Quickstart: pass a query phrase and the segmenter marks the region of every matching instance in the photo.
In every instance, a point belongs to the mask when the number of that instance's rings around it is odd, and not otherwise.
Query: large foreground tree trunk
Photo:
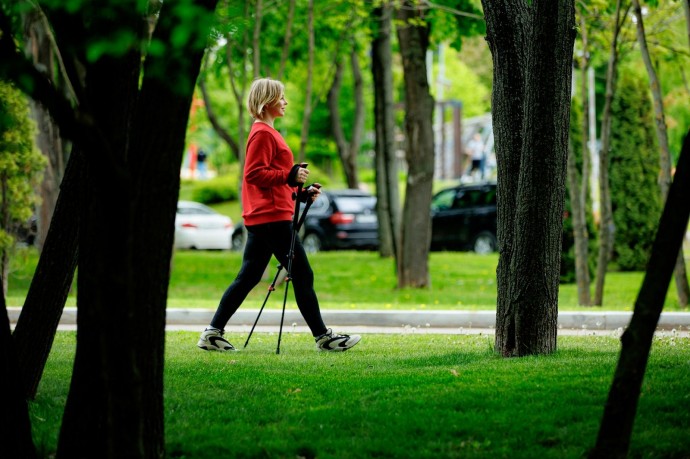
[[[398,171],[395,153],[395,134],[391,40],[391,27],[392,7],[389,1],[385,1],[382,5],[372,11],[373,38],[372,43],[372,69],[374,89],[375,159],[377,207],[379,225],[380,255],[384,257],[395,257],[397,261],[399,242],[399,221],[400,217],[399,204]]]
[[[656,132],[659,145],[660,169],[659,183],[661,192],[662,202],[665,202],[672,179],[671,164],[671,157],[668,138],[661,85],[655,69],[652,63],[647,43],[645,28],[639,0],[633,0],[633,8],[636,19],[638,41],[643,60],[648,74],[650,87],[654,101],[655,123]],[[690,290],[685,263],[681,246],[676,261],[674,275],[679,303],[681,307],[687,306],[690,295]]]
[[[487,24],[487,38],[494,62],[494,82],[492,109],[498,171],[498,218],[499,264],[497,270],[498,293],[495,348],[502,356],[518,356],[553,353],[556,349],[557,332],[558,296],[570,105],[571,67],[575,30],[573,1],[539,0],[531,2],[506,0],[483,0]]]
[[[12,338],[5,300],[5,295],[0,293],[0,376],[0,403],[3,407],[0,411],[0,452],[3,457],[32,459],[37,457],[32,438],[28,407],[23,391],[21,380],[22,376],[18,368],[14,344]]]
[[[431,236],[430,207],[434,167],[434,142],[432,125],[434,102],[429,90],[427,78],[426,53],[428,48],[430,31],[429,24],[422,21],[422,11],[415,1],[405,0],[397,13],[397,17],[401,22],[397,29],[398,37],[404,72],[405,88],[405,110],[406,156],[408,169],[398,262],[398,287],[428,287],[430,283],[428,264],[429,247]]]
[[[661,314],[678,253],[681,248],[690,213],[690,131],[686,136],[678,163],[674,180],[670,188],[655,240],[643,283],[637,298],[631,322],[621,338],[622,348],[605,408],[595,448],[590,454],[591,458],[622,459],[627,457],[638,401],[655,330]]]

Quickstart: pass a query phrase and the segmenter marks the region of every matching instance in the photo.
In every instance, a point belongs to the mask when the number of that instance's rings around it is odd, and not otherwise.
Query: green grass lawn
[[[337,251],[317,253],[309,257],[316,276],[316,290],[323,309],[422,309],[493,310],[496,304],[496,276],[497,254],[485,256],[462,252],[432,252],[429,261],[432,284],[429,289],[397,289],[393,260],[381,259],[376,252]],[[215,308],[222,293],[234,278],[241,264],[241,254],[233,252],[176,251],[173,259],[168,306],[190,308]],[[642,272],[609,272],[605,278],[604,310],[631,310],[643,279]],[[14,267],[9,279],[8,306],[22,306],[36,263],[36,255],[34,250],[23,250],[13,260]],[[252,292],[244,304],[256,308],[260,307],[266,294],[266,290],[276,271],[276,263],[272,262],[264,280]],[[575,284],[565,284],[560,287],[559,306],[560,310],[593,310],[577,306],[577,293]],[[680,311],[674,285],[671,283],[665,306],[666,311]],[[267,304],[268,309],[282,307],[282,295],[274,294]],[[75,295],[72,291],[67,305],[75,306]],[[281,293],[282,285],[276,293]]]
[[[369,458],[581,458],[594,444],[620,345],[615,337],[559,337],[559,352],[550,356],[503,359],[492,353],[493,337],[477,335],[366,335],[359,345],[347,353],[316,353],[312,339],[305,333],[284,334],[281,355],[275,355],[276,335],[256,333],[248,349],[233,354],[207,353],[194,348],[197,332],[168,332],[166,348],[165,393],[165,417],[167,452],[170,458]],[[690,447],[690,340],[664,336],[655,340],[637,414],[630,458],[687,458]],[[59,331],[36,400],[30,406],[35,441],[46,458],[55,450],[62,409],[66,400],[75,344],[75,333]]]

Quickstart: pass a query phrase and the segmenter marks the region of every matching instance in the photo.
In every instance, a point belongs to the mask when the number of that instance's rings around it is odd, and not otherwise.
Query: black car
[[[310,208],[300,232],[302,243],[307,252],[312,253],[322,250],[330,250],[377,249],[379,244],[378,231],[378,221],[376,211],[376,197],[366,192],[358,190],[346,189],[348,190],[324,190]],[[233,232],[232,241],[233,250],[241,250],[244,245],[244,228],[239,223]]]
[[[497,251],[496,231],[497,227],[496,206],[496,183],[483,183],[482,184],[462,185],[440,191],[433,196],[431,206],[432,230],[432,239],[431,246],[432,250],[472,250],[478,253],[488,253]]]

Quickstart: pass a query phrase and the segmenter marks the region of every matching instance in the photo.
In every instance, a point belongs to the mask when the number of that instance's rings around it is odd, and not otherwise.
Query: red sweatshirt
[[[288,176],[294,164],[294,158],[292,152],[278,131],[263,122],[255,122],[252,127],[248,137],[242,187],[242,202],[245,225],[249,226],[280,221],[292,221],[294,210],[294,202],[292,198],[294,188],[288,185]]]

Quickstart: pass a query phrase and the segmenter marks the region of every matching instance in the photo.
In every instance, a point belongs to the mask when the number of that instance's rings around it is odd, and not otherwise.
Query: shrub
[[[236,176],[224,175],[209,180],[196,182],[192,191],[192,200],[206,204],[211,204],[237,200],[239,195],[238,186],[238,179]]]
[[[631,72],[621,72],[618,91],[612,107],[612,130],[610,160],[610,180],[613,216],[615,227],[613,260],[623,271],[645,270],[661,212],[660,190],[657,181],[659,174],[659,156],[654,129],[654,119],[648,86],[643,79]]]

